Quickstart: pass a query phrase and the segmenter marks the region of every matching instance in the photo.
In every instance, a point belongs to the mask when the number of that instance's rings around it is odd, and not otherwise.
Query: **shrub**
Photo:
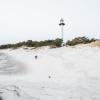
[[[35,41],[29,40],[25,42],[24,40],[24,42],[20,42],[15,44],[10,44],[2,45],[1,44],[0,49],[4,49],[11,48],[15,49],[22,46],[32,47],[36,47],[47,46],[53,45],[59,47],[60,47],[62,43],[62,39],[56,38],[58,39],[52,40],[39,41]]]
[[[89,39],[86,37],[77,37],[73,39],[70,41],[69,39],[66,43],[66,45],[75,46],[73,45],[81,44],[85,44],[95,41],[95,39]]]
[[[60,47],[62,44],[63,40],[58,38],[59,39],[57,39],[53,41],[54,43],[53,44],[58,47]]]

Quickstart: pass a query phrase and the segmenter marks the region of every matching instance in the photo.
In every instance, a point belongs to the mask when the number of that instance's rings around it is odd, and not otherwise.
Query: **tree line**
[[[34,41],[30,40],[17,43],[13,44],[10,44],[0,45],[0,49],[16,48],[24,46],[29,47],[36,47],[47,46],[60,47],[63,45],[61,44],[65,45],[74,46],[78,44],[85,44],[90,43],[95,41],[97,40],[93,38],[91,39],[90,39],[86,37],[77,37],[71,40],[69,40],[65,43],[64,44],[62,39],[58,38],[54,40],[50,40],[38,41]]]
[[[10,44],[0,45],[0,49],[5,49],[12,48],[16,48],[24,46],[29,47],[35,47],[48,46],[52,45],[58,47],[60,47],[62,43],[62,39],[56,38],[58,39],[53,40],[49,40],[39,41],[34,41],[30,40],[21,42],[14,44]]]
[[[85,44],[90,43],[96,41],[96,39],[92,38],[93,39],[89,39],[88,37],[82,36],[84,37],[77,37],[71,40],[68,40],[66,43],[66,45],[73,46],[80,44]]]

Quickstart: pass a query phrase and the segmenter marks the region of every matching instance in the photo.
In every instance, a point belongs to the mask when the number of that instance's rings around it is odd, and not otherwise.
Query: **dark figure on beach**
[[[37,55],[36,54],[35,59],[37,59]]]
[[[52,76],[48,76],[49,80],[51,77]]]

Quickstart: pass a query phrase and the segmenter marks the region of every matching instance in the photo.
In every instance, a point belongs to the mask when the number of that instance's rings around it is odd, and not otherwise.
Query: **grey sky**
[[[66,25],[64,29],[64,38],[65,40],[70,39],[76,36],[84,36],[95,37],[100,38],[100,0],[0,0],[0,43],[9,43],[21,41],[30,39],[34,40],[53,39],[57,37],[60,37],[60,32],[59,21],[61,17],[63,17],[65,21]]]

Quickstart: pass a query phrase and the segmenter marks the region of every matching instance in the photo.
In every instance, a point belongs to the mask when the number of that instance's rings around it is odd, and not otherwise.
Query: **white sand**
[[[96,100],[100,99],[100,48],[96,47],[83,47],[79,46],[74,48],[68,47],[64,47],[52,49],[47,48],[49,47],[44,47],[40,49],[30,50],[31,49],[26,50],[21,48],[20,49],[12,50],[1,50],[1,52],[6,53],[4,54],[9,55],[8,59],[12,59],[13,62],[17,64],[15,68],[14,66],[12,72],[15,71],[17,66],[19,67],[21,71],[14,73],[9,74],[2,72],[4,73],[0,74],[1,84],[6,85],[11,85],[16,84],[23,92],[21,92],[18,90],[20,94],[22,94],[19,99],[18,98],[16,94],[16,99],[21,100],[65,100],[69,99],[76,100],[84,99],[85,100],[89,100],[96,99]],[[4,93],[5,95],[8,93],[9,96],[10,100],[14,100],[10,98],[12,97],[10,93],[8,92]],[[35,55],[39,56],[37,57],[39,58],[35,59]],[[25,97],[23,96],[28,96],[29,97]],[[4,96],[6,98],[8,97]],[[8,100],[9,100],[9,99],[5,99]]]

